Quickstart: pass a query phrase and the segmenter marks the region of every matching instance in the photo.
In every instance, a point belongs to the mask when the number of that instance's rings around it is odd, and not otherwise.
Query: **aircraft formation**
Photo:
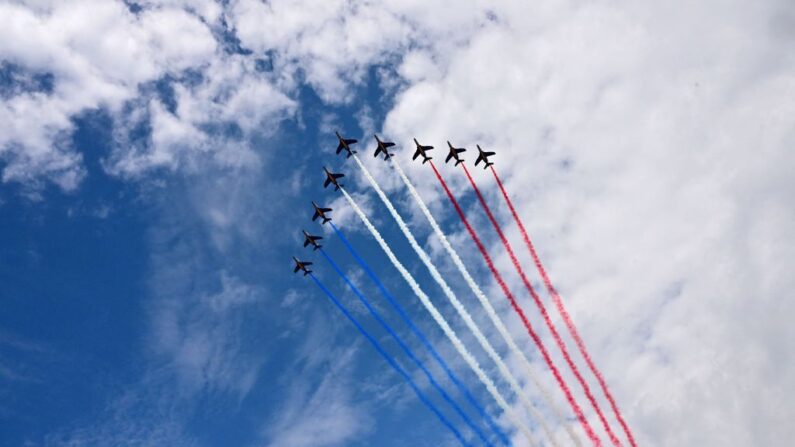
[[[334,131],[339,143],[336,149],[337,156],[344,151],[346,160],[358,152],[350,147],[358,143],[358,139],[346,139],[339,132]],[[389,152],[388,148],[395,146],[394,142],[382,141],[375,133],[376,146],[373,157],[383,154],[384,160],[388,160],[395,155]],[[341,186],[339,179],[346,176],[344,174],[330,172],[324,165],[325,180],[323,184],[324,189],[333,184],[335,192],[339,190]],[[434,146],[421,145],[415,137],[414,142],[417,148],[411,160],[415,160],[420,156],[424,157],[422,163],[430,161],[433,157],[427,155],[428,151],[433,150]],[[463,148],[456,148],[447,140],[449,151],[445,161],[455,160],[454,167],[465,161],[459,155],[467,150]],[[332,212],[332,208],[323,208],[312,201],[314,212],[312,222],[321,217],[321,223],[325,224],[332,219],[325,215]],[[488,161],[488,157],[495,156],[495,152],[483,151],[478,143],[477,148],[479,152],[475,165],[484,162],[484,169],[492,166],[493,162]],[[322,247],[315,242],[323,237],[309,235],[305,230],[301,230],[305,236],[304,248],[312,244],[314,251]],[[295,264],[294,274],[302,270],[306,276],[307,270],[303,267],[312,263],[304,263],[293,257]]]
[[[310,278],[409,386],[421,401],[462,445],[583,445],[583,433],[592,446],[601,447],[605,437],[614,446],[637,446],[634,437],[605,380],[592,359],[560,296],[552,283],[490,158],[496,153],[482,149],[478,143],[474,165],[490,171],[564,327],[575,342],[573,350],[561,336],[490,206],[467,167],[463,155],[468,150],[448,142],[445,164],[462,170],[544,323],[540,328],[550,335],[561,355],[556,361],[527,315],[526,307],[515,298],[518,294],[508,286],[479,236],[484,231],[473,227],[454,193],[433,161],[434,146],[422,144],[415,138],[411,160],[429,166],[480,253],[502,293],[510,303],[515,317],[519,317],[537,352],[528,353],[493,307],[494,296],[486,296],[402,168],[394,152],[396,144],[375,135],[374,158],[382,158],[397,173],[496,330],[496,332],[523,366],[518,372],[511,368],[449,284],[353,148],[359,141],[344,137],[337,131],[336,155],[345,154],[345,160],[353,160],[473,337],[466,337],[481,346],[496,367],[485,371],[422,286],[421,286],[393,251],[371,220],[341,182],[345,175],[324,168],[324,189],[331,187],[340,192],[496,406],[484,405],[445,361],[414,320],[378,277],[331,219],[332,208],[320,206],[313,200],[311,220],[329,227],[458,390],[459,399],[454,399],[410,346],[380,315],[380,312],[347,276],[321,244],[323,237],[302,230],[303,247],[319,253],[450,407],[447,411],[428,397],[428,391],[418,384],[413,371],[406,370],[409,362],[399,361],[359,321],[363,317],[352,314],[342,300],[310,268],[314,263],[293,256],[293,272]],[[560,357],[574,376],[577,387],[559,372]],[[556,390],[550,390],[536,373],[551,373]],[[608,414],[593,391],[600,390],[612,413]],[[495,385],[495,379],[510,385],[510,395]],[[522,375],[527,386],[537,388],[532,396],[520,385]],[[469,413],[458,401],[463,398],[471,408]],[[526,410],[521,414],[508,401]],[[448,413],[451,408],[458,417],[453,420]],[[560,408],[559,398],[566,402],[567,408]],[[581,371],[591,371],[587,379]]]

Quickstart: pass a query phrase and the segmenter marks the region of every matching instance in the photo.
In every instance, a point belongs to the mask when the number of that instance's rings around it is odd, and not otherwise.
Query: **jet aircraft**
[[[488,157],[489,157],[495,154],[495,152],[491,152],[482,150],[478,144],[477,146],[479,153],[479,154],[476,160],[475,165],[477,166],[480,161],[484,161],[484,169],[487,169],[488,167],[493,165],[494,163],[488,161]]]
[[[322,225],[332,220],[331,218],[326,216],[326,213],[333,211],[331,208],[325,208],[319,207],[313,200],[312,204],[314,208],[314,213],[311,221],[315,221],[318,217],[322,218]]]
[[[299,272],[299,270],[303,271],[304,275],[305,276],[312,273],[312,271],[307,268],[309,266],[313,264],[312,262],[298,260],[296,257],[292,257],[295,263],[294,272],[295,273]]]
[[[457,148],[453,147],[449,141],[447,141],[449,148],[449,152],[445,160],[445,163],[449,162],[451,159],[455,159],[455,166],[458,166],[459,164],[464,162],[464,160],[460,158],[458,154],[462,153],[467,149],[463,148]]]
[[[324,183],[324,188],[328,187],[331,184],[333,184],[335,188],[335,191],[339,190],[343,185],[339,184],[338,179],[343,177],[346,175],[339,173],[333,173],[329,171],[325,166],[324,169],[326,175],[326,179]]]
[[[388,152],[388,148],[393,146],[396,144],[392,142],[387,142],[381,141],[377,135],[374,135],[377,142],[377,147],[374,154],[374,157],[378,157],[379,153],[383,153],[385,157],[384,159],[387,160],[393,155]]]
[[[411,160],[415,160],[418,156],[423,155],[423,164],[428,161],[432,159],[432,157],[429,157],[426,153],[426,151],[432,150],[434,146],[424,146],[419,143],[415,137],[414,141],[417,148]]]
[[[307,231],[303,230],[302,231],[305,237],[305,240],[303,246],[306,247],[311,244],[313,246],[313,250],[316,250],[322,248],[322,244],[321,246],[317,241],[323,239],[321,236],[314,236],[310,234]]]
[[[346,158],[348,158],[353,155],[357,151],[353,151],[349,146],[357,143],[357,139],[346,139],[341,136],[340,133],[335,131],[335,133],[339,141],[338,146],[336,150],[336,154],[341,154],[339,153],[343,150],[347,151]]]

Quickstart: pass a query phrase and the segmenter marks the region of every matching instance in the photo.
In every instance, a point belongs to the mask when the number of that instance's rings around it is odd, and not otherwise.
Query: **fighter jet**
[[[322,248],[322,245],[318,244],[318,242],[316,241],[323,239],[321,236],[314,236],[310,234],[307,231],[303,230],[302,231],[305,237],[305,240],[303,246],[306,247],[311,244],[313,246],[313,250],[316,250]]]
[[[324,169],[326,175],[326,179],[324,183],[324,188],[328,187],[332,183],[335,187],[335,191],[339,190],[342,185],[339,184],[338,179],[345,176],[344,174],[338,173],[331,173],[325,166]]]
[[[296,273],[300,270],[304,271],[304,276],[305,276],[312,273],[312,271],[307,268],[308,266],[314,264],[311,262],[298,260],[296,257],[293,257],[294,263],[295,261],[294,273]]]
[[[416,137],[414,140],[417,148],[411,160],[415,160],[419,155],[423,155],[423,164],[428,161],[432,159],[432,157],[429,157],[426,153],[426,151],[432,150],[434,146],[424,146],[417,142]]]
[[[332,220],[331,218],[326,216],[326,213],[333,211],[331,208],[325,208],[319,207],[313,200],[312,204],[314,208],[314,213],[311,221],[315,221],[318,217],[322,218],[322,225]]]
[[[357,143],[357,139],[346,139],[341,136],[340,133],[335,131],[335,133],[339,141],[338,146],[336,150],[336,154],[341,154],[339,153],[343,150],[347,151],[346,158],[348,158],[356,152],[356,151],[351,150],[350,145]]]
[[[479,154],[476,160],[475,165],[477,166],[480,161],[484,161],[484,169],[487,169],[488,167],[493,165],[493,162],[488,162],[488,157],[489,157],[495,154],[495,152],[490,152],[482,150],[478,144],[477,146],[479,153]]]
[[[377,147],[374,154],[374,157],[378,157],[379,153],[383,153],[385,157],[384,159],[387,160],[393,155],[388,152],[388,148],[393,146],[396,144],[392,142],[387,142],[381,141],[377,135],[374,135],[377,142]]]
[[[449,152],[445,160],[445,163],[449,162],[451,159],[455,159],[455,166],[458,166],[459,164],[464,162],[464,160],[460,158],[458,154],[462,153],[467,149],[463,148],[457,148],[453,147],[449,141],[447,141],[449,148]]]

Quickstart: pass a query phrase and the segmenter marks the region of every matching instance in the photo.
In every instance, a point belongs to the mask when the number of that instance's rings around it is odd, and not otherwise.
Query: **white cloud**
[[[201,64],[214,54],[216,44],[207,27],[194,17],[179,9],[151,9],[136,15],[130,13],[122,2],[83,0],[69,3],[5,3],[0,6],[0,58],[35,73],[49,73],[53,75],[52,92],[25,92],[4,100],[0,105],[0,155],[8,164],[3,171],[3,181],[35,182],[41,177],[49,178],[66,190],[74,189],[85,174],[81,155],[71,147],[72,118],[83,111],[103,107],[115,110],[128,100],[135,97],[140,83],[155,79],[165,74]]]
[[[143,9],[135,14],[121,1],[82,0],[68,4],[43,2],[0,4],[0,59],[20,68],[24,73],[52,74],[52,91],[18,91],[0,103],[0,155],[4,161],[3,180],[37,186],[43,178],[53,181],[65,190],[74,190],[85,175],[80,148],[72,148],[73,119],[84,111],[102,108],[109,112],[116,122],[117,142],[105,164],[111,174],[137,177],[157,168],[192,170],[204,160],[223,166],[257,165],[257,160],[244,138],[273,131],[281,118],[293,113],[296,105],[267,76],[256,69],[254,58],[226,53],[220,49],[213,34],[219,27],[221,8],[216,2],[199,1],[178,5],[174,2],[146,2]],[[172,112],[158,98],[150,83],[169,78],[175,92],[176,110]],[[128,133],[140,130],[140,125],[151,125],[153,135],[146,141],[134,143]],[[228,137],[218,126],[235,125],[243,132],[242,136]],[[190,69],[200,80],[197,85],[183,74]]]
[[[792,286],[792,245],[774,242],[794,239],[793,180],[795,134],[788,118],[795,110],[791,97],[795,87],[790,37],[782,38],[772,26],[787,7],[783,4],[726,5],[618,4],[594,3],[575,5],[555,3],[543,5],[506,5],[494,8],[499,23],[476,31],[467,43],[448,56],[440,79],[434,64],[425,76],[410,55],[401,70],[412,84],[400,94],[385,124],[386,133],[404,143],[417,134],[438,146],[446,139],[473,149],[476,141],[497,151],[496,163],[571,310],[642,445],[787,445],[794,434],[783,420],[795,414],[795,408],[785,398],[795,375],[782,353],[792,350],[795,336],[783,316],[795,311],[786,298]],[[426,167],[410,166],[426,197],[438,196],[438,187]],[[476,178],[487,188],[495,208],[505,212],[489,174],[477,172]],[[514,225],[504,218],[516,251],[522,255],[529,272],[533,270]],[[447,167],[443,172],[455,182],[461,195],[467,191],[460,174]],[[499,258],[503,272],[513,270],[504,254]],[[522,289],[515,275],[510,275],[517,292]]]
[[[174,111],[167,110],[160,100],[154,97],[131,103],[131,110],[119,114],[117,120],[115,149],[105,164],[110,173],[136,178],[158,168],[199,172],[209,166],[232,168],[256,168],[262,162],[251,146],[250,138],[257,136],[270,136],[277,130],[281,121],[295,113],[297,104],[273,86],[270,80],[256,70],[254,60],[238,55],[220,55],[203,68],[201,81],[194,84],[189,79],[173,83],[175,107]],[[136,139],[142,123],[149,123],[151,130],[150,138],[142,141]]]

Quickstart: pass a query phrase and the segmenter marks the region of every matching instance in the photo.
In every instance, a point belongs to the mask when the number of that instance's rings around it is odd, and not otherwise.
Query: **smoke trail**
[[[512,420],[516,426],[523,434],[531,445],[536,445],[529,428],[510,407],[495,385],[482,369],[475,358],[469,352],[453,330],[413,277],[397,258],[383,238],[364,213],[345,189],[341,187],[340,190],[356,213],[363,222],[397,270],[419,298],[423,305],[453,344],[455,348],[484,385],[501,408]]]
[[[543,398],[556,415],[558,423],[562,425],[577,446],[581,445],[580,440],[564,420],[562,413],[553,400],[548,390],[542,384],[536,375],[528,359],[518,347],[502,321],[481,289],[476,283],[466,268],[460,257],[449,241],[415,188],[408,178],[400,165],[395,159],[391,159],[396,170],[413,197],[428,220],[434,231],[468,285],[486,311],[492,322],[496,327],[504,340],[515,355],[522,360],[528,375],[534,384],[541,392]],[[548,437],[554,441],[553,435],[544,422],[541,426],[545,429]],[[543,422],[543,416],[533,407],[535,417]],[[519,395],[525,395],[516,385],[514,391]],[[430,165],[439,177],[434,163],[430,160]]]
[[[590,440],[599,447],[602,443],[596,436],[559,371],[552,361],[545,346],[521,308],[499,272],[495,266],[485,247],[466,218],[466,216],[441,175],[432,163],[433,170],[465,226],[471,237],[476,244],[488,267],[515,311],[538,348],[570,405]]]
[[[578,368],[571,358],[566,347],[564,342],[552,323],[545,307],[526,276],[508,241],[478,188],[465,165],[461,165],[481,204],[507,251],[515,268],[533,299],[553,337],[557,345],[561,351],[565,360],[583,389],[588,400],[595,411],[612,442],[616,447],[620,446],[620,442],[613,432],[596,400],[592,394],[590,388],[580,373]]]
[[[628,425],[625,421],[601,373],[597,368],[590,355],[573,321],[565,308],[561,298],[548,276],[521,220],[518,215],[493,165],[491,171],[519,229],[525,244],[530,253],[548,292],[552,298],[558,311],[565,323],[581,354],[585,360],[589,368],[596,378],[603,392],[608,400],[615,415],[622,427],[632,447],[636,447],[636,443]]]
[[[406,311],[392,295],[386,289],[380,280],[364,260],[356,251],[341,231],[336,226],[333,222],[330,222],[332,228],[351,254],[375,284],[381,293],[398,313],[411,330],[420,340],[449,378],[456,386],[495,432],[502,442],[507,446],[512,445],[506,436],[493,420],[486,412],[467,388],[452,371],[427,338],[413,322]]]
[[[522,403],[531,414],[536,414],[537,410],[522,391],[517,382],[499,355],[486,338],[464,306],[457,298],[452,290],[438,271],[428,255],[416,240],[408,227],[399,214],[375,180],[361,162],[354,156],[357,163],[378,195],[400,227],[403,233],[434,279],[443,290],[446,296],[485,351],[496,364],[501,375],[510,385]],[[539,423],[550,438],[551,443],[557,447],[557,443],[543,419],[539,418]]]
[[[531,414],[535,415],[538,411],[522,391],[519,385],[499,355],[486,338],[464,306],[457,298],[452,290],[433,264],[430,258],[417,242],[410,230],[375,180],[360,161],[354,156],[358,164],[382,201],[386,206],[414,250],[428,269],[434,279],[440,286],[458,313],[464,320],[466,325],[489,356],[496,364],[501,375],[510,385],[522,403]],[[557,446],[557,442],[542,417],[537,419],[553,445]]]
[[[414,353],[383,319],[357,287],[353,284],[345,274],[327,253],[321,247],[320,251],[322,255],[353,292],[373,317],[390,335],[395,340],[406,355],[419,367],[431,384],[441,395],[446,402],[453,407],[456,412],[473,430],[486,445],[494,446],[485,436],[482,431],[478,428],[441,386],[435,379],[431,373],[420,359],[416,357]]]
[[[325,287],[315,275],[310,273],[309,275],[318,286],[327,296],[332,302],[359,331],[373,346],[386,361],[400,374],[413,390],[421,401],[441,420],[443,424],[449,428],[462,445],[469,446],[455,427],[450,422],[434,405],[417,386],[413,380],[407,372],[401,368],[398,364],[365,329],[359,323],[333,294],[329,289]]]

